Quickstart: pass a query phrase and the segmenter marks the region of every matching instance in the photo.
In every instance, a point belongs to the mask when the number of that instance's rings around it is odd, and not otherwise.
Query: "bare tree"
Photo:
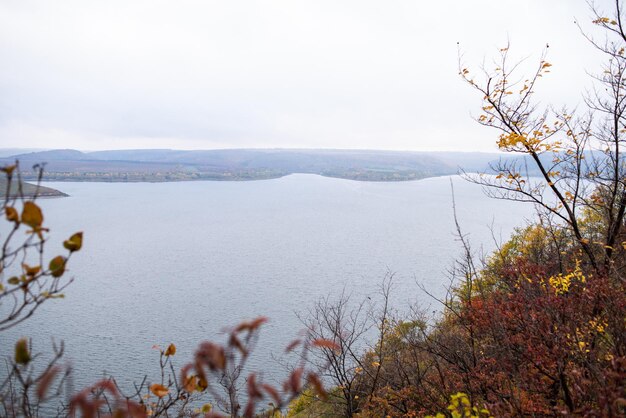
[[[388,274],[381,284],[378,294],[381,300],[378,307],[370,297],[356,302],[343,290],[337,297],[327,296],[322,298],[304,315],[299,316],[313,338],[320,338],[334,342],[338,348],[323,348],[312,355],[309,360],[318,367],[322,376],[332,384],[336,390],[329,393],[334,403],[343,406],[344,416],[350,417],[359,411],[360,406],[371,398],[380,385],[383,375],[382,370],[387,359],[386,352],[387,347],[386,340],[389,330],[393,327],[389,299],[392,286],[393,274]]]
[[[601,42],[585,33],[586,38],[608,58],[598,75],[594,76],[595,86],[585,97],[586,110],[577,112],[550,107],[540,108],[534,99],[535,90],[540,80],[549,73],[552,66],[546,59],[548,46],[541,56],[533,73],[528,78],[520,75],[520,62],[511,63],[508,45],[502,49],[493,69],[483,68],[480,76],[473,73],[460,62],[459,71],[462,77],[482,95],[484,101],[481,114],[477,118],[478,123],[501,131],[497,146],[503,151],[513,153],[517,158],[503,159],[492,167],[496,175],[465,175],[468,179],[486,187],[487,193],[498,198],[535,203],[545,217],[566,225],[584,254],[588,263],[597,271],[621,271],[625,265],[615,254],[622,254],[622,238],[626,208],[626,167],[623,152],[626,129],[626,66],[623,5],[616,0],[612,17],[608,17],[592,2],[591,7],[595,17],[594,24],[604,29],[606,36]],[[601,236],[591,238],[583,225],[590,214],[601,217]]]

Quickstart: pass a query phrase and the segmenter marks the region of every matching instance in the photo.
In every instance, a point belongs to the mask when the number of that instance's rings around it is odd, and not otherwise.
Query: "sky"
[[[587,73],[599,70],[603,58],[587,44],[574,21],[593,32],[588,4],[583,0],[264,0],[142,0],[60,0],[54,1],[0,0],[0,148],[71,148],[85,150],[151,148],[194,149],[237,148],[330,148],[447,151],[496,151],[497,132],[478,125],[471,117],[479,113],[482,97],[461,80],[458,74],[459,48],[464,66],[477,73],[481,66],[491,67],[499,49],[510,42],[510,57],[535,63],[547,44],[552,73],[543,79],[537,94],[542,104],[582,106],[582,93],[592,85]],[[600,8],[610,10],[611,0],[596,1]]]

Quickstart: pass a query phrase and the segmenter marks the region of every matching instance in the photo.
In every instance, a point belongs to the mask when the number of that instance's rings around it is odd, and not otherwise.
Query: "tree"
[[[593,79],[597,85],[585,98],[585,113],[539,107],[534,100],[534,90],[551,69],[545,50],[530,77],[519,76],[520,62],[511,63],[509,45],[501,49],[494,69],[484,69],[480,78],[462,64],[458,69],[462,78],[480,93],[483,103],[478,123],[499,130],[498,148],[513,155],[492,166],[494,173],[466,174],[466,178],[481,185],[492,197],[533,203],[539,213],[534,223],[520,230],[480,265],[477,261],[459,229],[464,255],[454,272],[456,283],[440,301],[443,313],[437,320],[396,325],[396,338],[386,338],[387,352],[393,353],[394,361],[386,361],[384,384],[362,409],[362,416],[413,416],[448,411],[436,416],[459,416],[459,409],[468,414],[490,413],[496,416],[624,416],[626,412],[626,330],[623,322],[626,315],[626,236],[624,229],[626,206],[626,160],[622,154],[626,138],[626,44],[623,5],[616,0],[613,15],[608,17],[592,4],[594,22],[607,36],[602,42],[585,33],[585,37],[606,56],[606,63]],[[457,404],[447,405],[450,394]]]
[[[391,309],[389,300],[393,276],[389,274],[382,282],[379,293],[381,305],[378,309],[370,298],[354,303],[344,290],[336,299],[329,295],[318,300],[306,315],[299,317],[309,334],[315,338],[333,342],[334,346],[323,347],[310,355],[309,360],[322,376],[331,383],[336,390],[330,393],[330,400],[326,403],[331,403],[336,411],[343,409],[343,416],[350,417],[359,411],[364,402],[370,400],[380,385],[383,385],[383,369],[388,357],[387,337],[392,326]],[[368,344],[368,338],[374,337],[374,344]],[[362,374],[368,377],[362,379]]]
[[[584,35],[607,59],[599,74],[592,77],[596,83],[591,93],[585,96],[586,112],[578,115],[565,109],[541,108],[534,101],[535,90],[540,80],[549,73],[552,64],[546,61],[547,47],[536,66],[536,70],[528,78],[518,75],[519,63],[510,63],[508,45],[500,50],[499,60],[494,70],[484,69],[482,80],[477,80],[471,70],[460,65],[460,76],[483,96],[482,112],[477,119],[478,123],[499,130],[500,134],[497,144],[500,150],[526,157],[503,160],[492,168],[497,175],[467,175],[467,178],[486,187],[488,193],[495,197],[532,203],[536,205],[545,219],[564,223],[584,254],[586,261],[597,271],[621,271],[625,266],[623,262],[623,232],[626,209],[626,168],[623,150],[626,139],[626,65],[623,5],[617,0],[612,17],[605,17],[601,11],[592,4],[592,10],[596,17],[593,23],[603,29],[608,37],[603,41],[597,41],[590,35]],[[581,223],[584,216],[590,213],[599,217],[602,230],[592,240]]]

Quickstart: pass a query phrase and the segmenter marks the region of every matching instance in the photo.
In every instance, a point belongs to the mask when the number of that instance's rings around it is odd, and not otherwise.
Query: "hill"
[[[498,154],[384,151],[363,150],[271,149],[236,149],[192,151],[158,149],[154,150],[117,150],[90,152],[82,152],[74,150],[56,150],[19,154],[6,158],[0,158],[0,162],[8,163],[17,159],[22,162],[22,167],[46,162],[46,180],[101,181],[169,181],[192,180],[249,180],[275,178],[294,173],[307,173],[347,179],[373,181],[392,181],[413,180],[435,176],[456,174],[460,168],[468,171],[485,170],[491,160],[498,159]],[[23,171],[24,178],[30,178],[28,172]]]

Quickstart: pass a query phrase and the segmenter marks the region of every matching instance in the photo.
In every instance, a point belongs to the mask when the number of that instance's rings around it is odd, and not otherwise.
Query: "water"
[[[282,369],[271,361],[269,352],[277,353],[303,329],[294,312],[304,312],[320,297],[344,289],[356,298],[374,295],[386,273],[395,272],[393,302],[400,308],[413,304],[430,305],[433,301],[418,290],[416,280],[440,296],[449,280],[446,271],[461,249],[455,238],[450,177],[395,183],[367,183],[305,175],[292,175],[279,179],[249,182],[121,183],[46,183],[68,194],[70,198],[41,200],[46,225],[52,229],[48,255],[61,251],[60,242],[79,229],[85,231],[84,249],[71,260],[70,273],[76,280],[66,291],[66,299],[47,302],[32,318],[0,336],[0,353],[8,353],[18,336],[31,336],[36,350],[47,351],[51,338],[66,341],[66,356],[73,364],[77,389],[110,372],[125,387],[158,369],[158,354],[151,346],[175,343],[179,350],[175,358],[179,366],[190,360],[198,342],[208,339],[223,341],[223,328],[262,314],[272,320],[264,329],[259,352],[251,367],[266,370],[268,378],[282,375]],[[453,176],[459,221],[470,240],[487,251],[494,248],[492,233],[504,239],[532,213],[528,205],[488,199],[478,187]]]

